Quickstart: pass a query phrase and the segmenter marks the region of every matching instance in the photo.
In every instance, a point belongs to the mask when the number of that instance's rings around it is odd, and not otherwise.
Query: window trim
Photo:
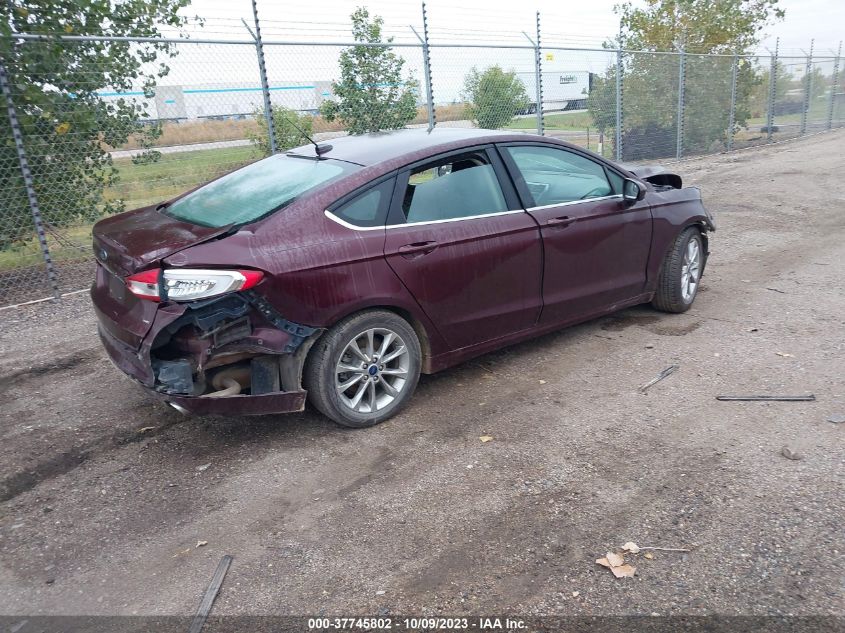
[[[520,170],[511,156],[504,148],[511,147],[536,147],[553,149],[573,153],[598,165],[603,168],[605,175],[612,192],[612,184],[607,174],[608,171],[613,171],[624,179],[628,178],[612,165],[601,159],[588,155],[576,148],[549,143],[534,141],[511,141],[495,144],[496,149],[508,171],[515,188],[526,211],[538,210],[613,199],[622,197],[622,193],[593,198],[543,205],[532,206],[534,201]]]

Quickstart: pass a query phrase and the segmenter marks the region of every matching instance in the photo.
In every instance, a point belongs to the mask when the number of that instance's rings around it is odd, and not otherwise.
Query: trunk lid
[[[214,238],[226,232],[231,226],[215,227],[206,227],[178,220],[156,210],[154,205],[110,217],[100,221],[93,227],[93,243],[95,256],[100,264],[114,274],[127,276],[151,267],[165,257],[186,248]]]
[[[211,228],[184,222],[168,216],[151,206],[101,220],[93,227],[93,248],[98,263],[96,280],[91,290],[91,297],[101,325],[110,335],[136,351],[152,325],[159,304],[136,296],[125,286],[125,278],[135,273],[157,266],[163,258],[189,247],[214,238],[226,232],[230,227]]]

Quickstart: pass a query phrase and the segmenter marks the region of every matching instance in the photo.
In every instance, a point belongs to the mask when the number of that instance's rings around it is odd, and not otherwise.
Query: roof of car
[[[368,166],[424,150],[433,150],[439,146],[465,141],[469,144],[491,142],[514,136],[514,132],[468,128],[440,127],[430,131],[425,128],[406,129],[360,135],[352,135],[331,139],[317,141],[318,145],[330,145],[331,149],[322,156]],[[292,149],[288,153],[311,157],[315,156],[314,145],[306,145]]]

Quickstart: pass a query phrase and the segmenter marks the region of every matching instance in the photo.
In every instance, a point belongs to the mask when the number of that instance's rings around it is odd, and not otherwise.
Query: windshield
[[[207,184],[176,201],[166,208],[165,213],[177,219],[208,227],[219,227],[249,223],[286,206],[307,191],[359,169],[357,165],[338,161],[301,158],[277,154],[251,164]]]

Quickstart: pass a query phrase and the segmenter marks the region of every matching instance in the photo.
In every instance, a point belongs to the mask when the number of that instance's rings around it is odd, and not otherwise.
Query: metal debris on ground
[[[815,401],[816,399],[814,394],[806,394],[808,395],[789,396],[767,395],[753,395],[731,396],[716,396],[716,399],[722,401],[799,401]]]
[[[221,559],[211,581],[203,597],[189,629],[189,633],[200,633],[211,610],[218,593],[223,583],[226,574],[233,559],[232,555],[224,555]]]
[[[659,382],[663,380],[673,373],[679,369],[679,365],[671,365],[662,371],[653,379],[639,388],[640,392],[644,393],[650,388]]]

